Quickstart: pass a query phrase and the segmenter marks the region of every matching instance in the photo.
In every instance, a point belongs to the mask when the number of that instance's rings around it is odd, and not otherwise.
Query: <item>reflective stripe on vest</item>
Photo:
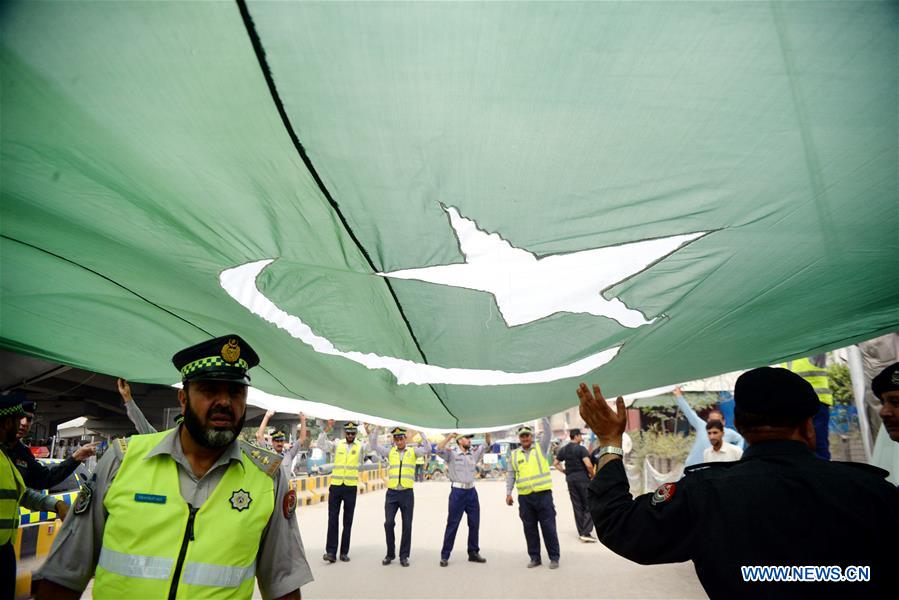
[[[833,405],[833,398],[832,391],[829,387],[828,370],[815,366],[808,358],[804,358],[787,362],[781,365],[798,375],[811,384],[821,403],[831,406]]]
[[[395,445],[391,450],[389,454],[388,489],[397,489],[401,484],[403,488],[410,489],[414,486],[415,467],[415,454],[414,450],[410,448],[406,448],[402,458]]]
[[[519,495],[525,495],[535,492],[550,490],[552,486],[551,475],[548,462],[540,449],[533,447],[527,456],[522,449],[516,449],[512,455],[512,466],[516,476],[516,487]]]
[[[350,446],[345,440],[338,442],[335,455],[333,469],[330,482],[330,485],[358,486],[359,461],[359,455],[361,451],[361,443],[355,440]]]
[[[181,494],[177,466],[169,454],[146,455],[171,431],[132,437],[123,461],[102,502],[108,513],[94,587],[94,598],[142,597],[164,598],[169,596],[183,543],[186,549],[177,586],[177,598],[251,598],[254,589],[255,561],[264,530],[274,510],[274,481],[243,452],[239,461],[231,460],[218,484],[196,513],[193,524],[193,537],[188,537],[186,529],[190,512]]]
[[[15,536],[19,521],[19,505],[25,490],[25,484],[18,470],[3,450],[0,450],[0,546],[8,543]]]

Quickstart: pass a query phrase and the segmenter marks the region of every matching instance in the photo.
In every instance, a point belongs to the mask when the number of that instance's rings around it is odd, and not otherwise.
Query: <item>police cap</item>
[[[871,385],[872,391],[876,397],[882,400],[882,395],[887,392],[894,391],[899,391],[899,361],[883,369],[872,381]]]
[[[391,435],[394,437],[405,437],[407,432],[405,428],[399,427],[394,427],[391,431]]]
[[[274,441],[286,441],[287,437],[285,433],[281,431],[277,431],[272,434],[271,439]]]
[[[527,426],[520,426],[517,432],[518,436],[528,435],[532,435],[533,433],[531,427]]]
[[[250,378],[246,371],[259,364],[259,358],[255,351],[238,335],[232,334],[202,342],[180,351],[173,356],[172,361],[181,374],[183,383],[194,381],[225,381],[249,385]]]
[[[34,401],[26,399],[22,401],[22,407],[25,412],[33,415],[37,412],[36,407],[36,402]]]
[[[21,417],[25,415],[25,412],[23,408],[23,403],[25,400],[25,395],[17,391],[10,394],[0,396],[0,418],[11,417]]]
[[[819,409],[819,400],[812,385],[800,376],[787,369],[781,368],[761,367],[746,372],[738,377],[734,390],[735,408],[747,413],[793,419],[803,419],[815,415]]]
[[[344,426],[344,433],[357,433],[358,427],[358,423],[351,421],[347,421]]]

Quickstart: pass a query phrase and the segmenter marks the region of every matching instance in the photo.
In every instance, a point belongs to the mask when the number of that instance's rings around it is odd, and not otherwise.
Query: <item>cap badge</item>
[[[894,384],[899,385],[899,370],[897,370],[892,373],[891,378],[891,382]]]
[[[248,508],[252,500],[249,492],[242,489],[233,492],[230,500],[232,508],[240,512]]]
[[[240,358],[240,348],[237,339],[232,338],[221,348],[221,355],[224,360],[229,363],[234,363]]]

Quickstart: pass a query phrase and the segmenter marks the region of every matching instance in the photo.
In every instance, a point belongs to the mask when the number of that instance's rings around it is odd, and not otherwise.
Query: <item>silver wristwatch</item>
[[[608,454],[612,454],[617,455],[623,458],[624,452],[622,448],[613,446],[604,446],[599,448],[598,458],[602,458],[602,456]]]

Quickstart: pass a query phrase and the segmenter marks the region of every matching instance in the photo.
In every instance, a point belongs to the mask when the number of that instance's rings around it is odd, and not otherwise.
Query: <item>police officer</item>
[[[885,480],[886,471],[865,464],[830,462],[816,458],[814,418],[821,404],[811,384],[786,369],[765,367],[742,373],[735,385],[735,425],[750,445],[740,461],[702,464],[687,468],[685,476],[677,482],[664,484],[653,493],[632,499],[621,455],[621,436],[628,422],[623,399],[619,396],[615,412],[610,408],[596,385],[591,392],[584,383],[578,389],[580,413],[598,437],[603,450],[597,472],[589,487],[588,502],[601,542],[616,553],[644,565],[692,560],[699,579],[710,598],[892,597],[899,588],[899,575],[893,553],[884,550],[883,544],[899,539],[899,519],[893,518],[899,502],[899,491]],[[749,567],[796,567],[793,581],[753,581]],[[840,577],[858,578],[858,573],[846,567],[870,567],[870,582],[839,582]],[[817,566],[823,569],[809,574],[802,569]],[[834,581],[814,581],[819,577]]]
[[[37,407],[35,402],[27,400],[23,394],[21,402],[24,412],[18,423],[16,434],[8,441],[4,443],[6,451],[20,472],[27,487],[39,490],[50,488],[63,481],[78,467],[81,462],[96,454],[97,443],[87,444],[79,448],[69,457],[57,465],[44,465],[39,462],[21,440],[27,437],[33,422]]]
[[[13,544],[18,526],[19,508],[26,486],[19,471],[8,455],[8,442],[15,440],[19,422],[25,414],[20,395],[0,395],[0,440],[2,447],[0,454],[0,599],[11,599],[15,597],[16,575],[16,560]]]
[[[899,363],[894,363],[881,371],[872,381],[872,392],[881,402],[880,416],[883,422],[883,427],[891,439],[895,442],[899,442]]]
[[[448,505],[448,516],[439,566],[446,567],[453,547],[456,535],[463,513],[467,514],[468,534],[468,561],[478,563],[485,563],[486,559],[479,554],[479,524],[480,510],[478,494],[474,482],[478,463],[484,454],[485,448],[491,446],[491,435],[486,433],[485,444],[471,449],[472,434],[459,436],[455,432],[445,437],[437,447],[437,454],[445,460],[448,466],[448,476],[451,482],[451,487]],[[457,439],[457,448],[451,450],[446,446],[453,439]]]
[[[829,423],[830,409],[833,405],[833,395],[829,385],[829,379],[826,367],[826,354],[819,354],[813,356],[785,362],[781,366],[799,375],[813,387],[819,400],[818,410],[813,420],[816,433],[816,443],[815,454],[819,457],[827,460],[831,458],[829,447]]]
[[[391,430],[393,445],[388,450],[378,442],[379,428],[375,427],[369,431],[369,450],[376,452],[380,457],[389,459],[388,484],[385,500],[385,528],[387,552],[381,564],[388,565],[395,559],[395,517],[398,509],[402,516],[402,530],[399,554],[401,566],[408,567],[411,548],[411,540],[414,499],[413,487],[414,483],[415,461],[417,456],[429,456],[430,446],[424,433],[421,433],[421,443],[411,448],[407,447],[407,429],[398,426]]]
[[[189,598],[196,597],[251,598],[254,588],[254,574],[264,598],[300,598],[299,587],[312,580],[294,515],[296,495],[289,487],[279,456],[238,440],[244,422],[249,370],[260,362],[254,350],[236,334],[196,344],[175,354],[172,360],[184,383],[177,396],[185,418],[183,424],[170,430],[118,440],[102,458],[90,483],[82,486],[72,514],[65,522],[40,573],[39,598],[78,598],[94,574],[93,596],[97,598]]]
[[[357,496],[359,471],[363,463],[364,455],[362,444],[357,440],[358,424],[349,420],[344,426],[344,441],[331,442],[327,437],[333,425],[333,421],[329,421],[328,426],[321,432],[316,445],[325,452],[333,455],[333,468],[330,481],[328,503],[328,525],[326,543],[326,550],[322,560],[331,563],[335,562],[338,549],[338,538],[340,507],[343,503],[343,531],[340,541],[340,561],[349,562],[350,539]]]
[[[552,483],[549,463],[546,456],[551,440],[550,420],[546,417],[542,421],[541,441],[538,448],[533,445],[533,430],[526,426],[518,428],[520,447],[511,452],[506,483],[506,504],[513,506],[512,487],[517,487],[519,502],[519,516],[522,521],[530,561],[526,567],[531,568],[541,566],[540,535],[538,528],[542,531],[543,539],[550,561],[549,569],[559,568],[560,548],[556,525],[556,514],[552,494]]]

